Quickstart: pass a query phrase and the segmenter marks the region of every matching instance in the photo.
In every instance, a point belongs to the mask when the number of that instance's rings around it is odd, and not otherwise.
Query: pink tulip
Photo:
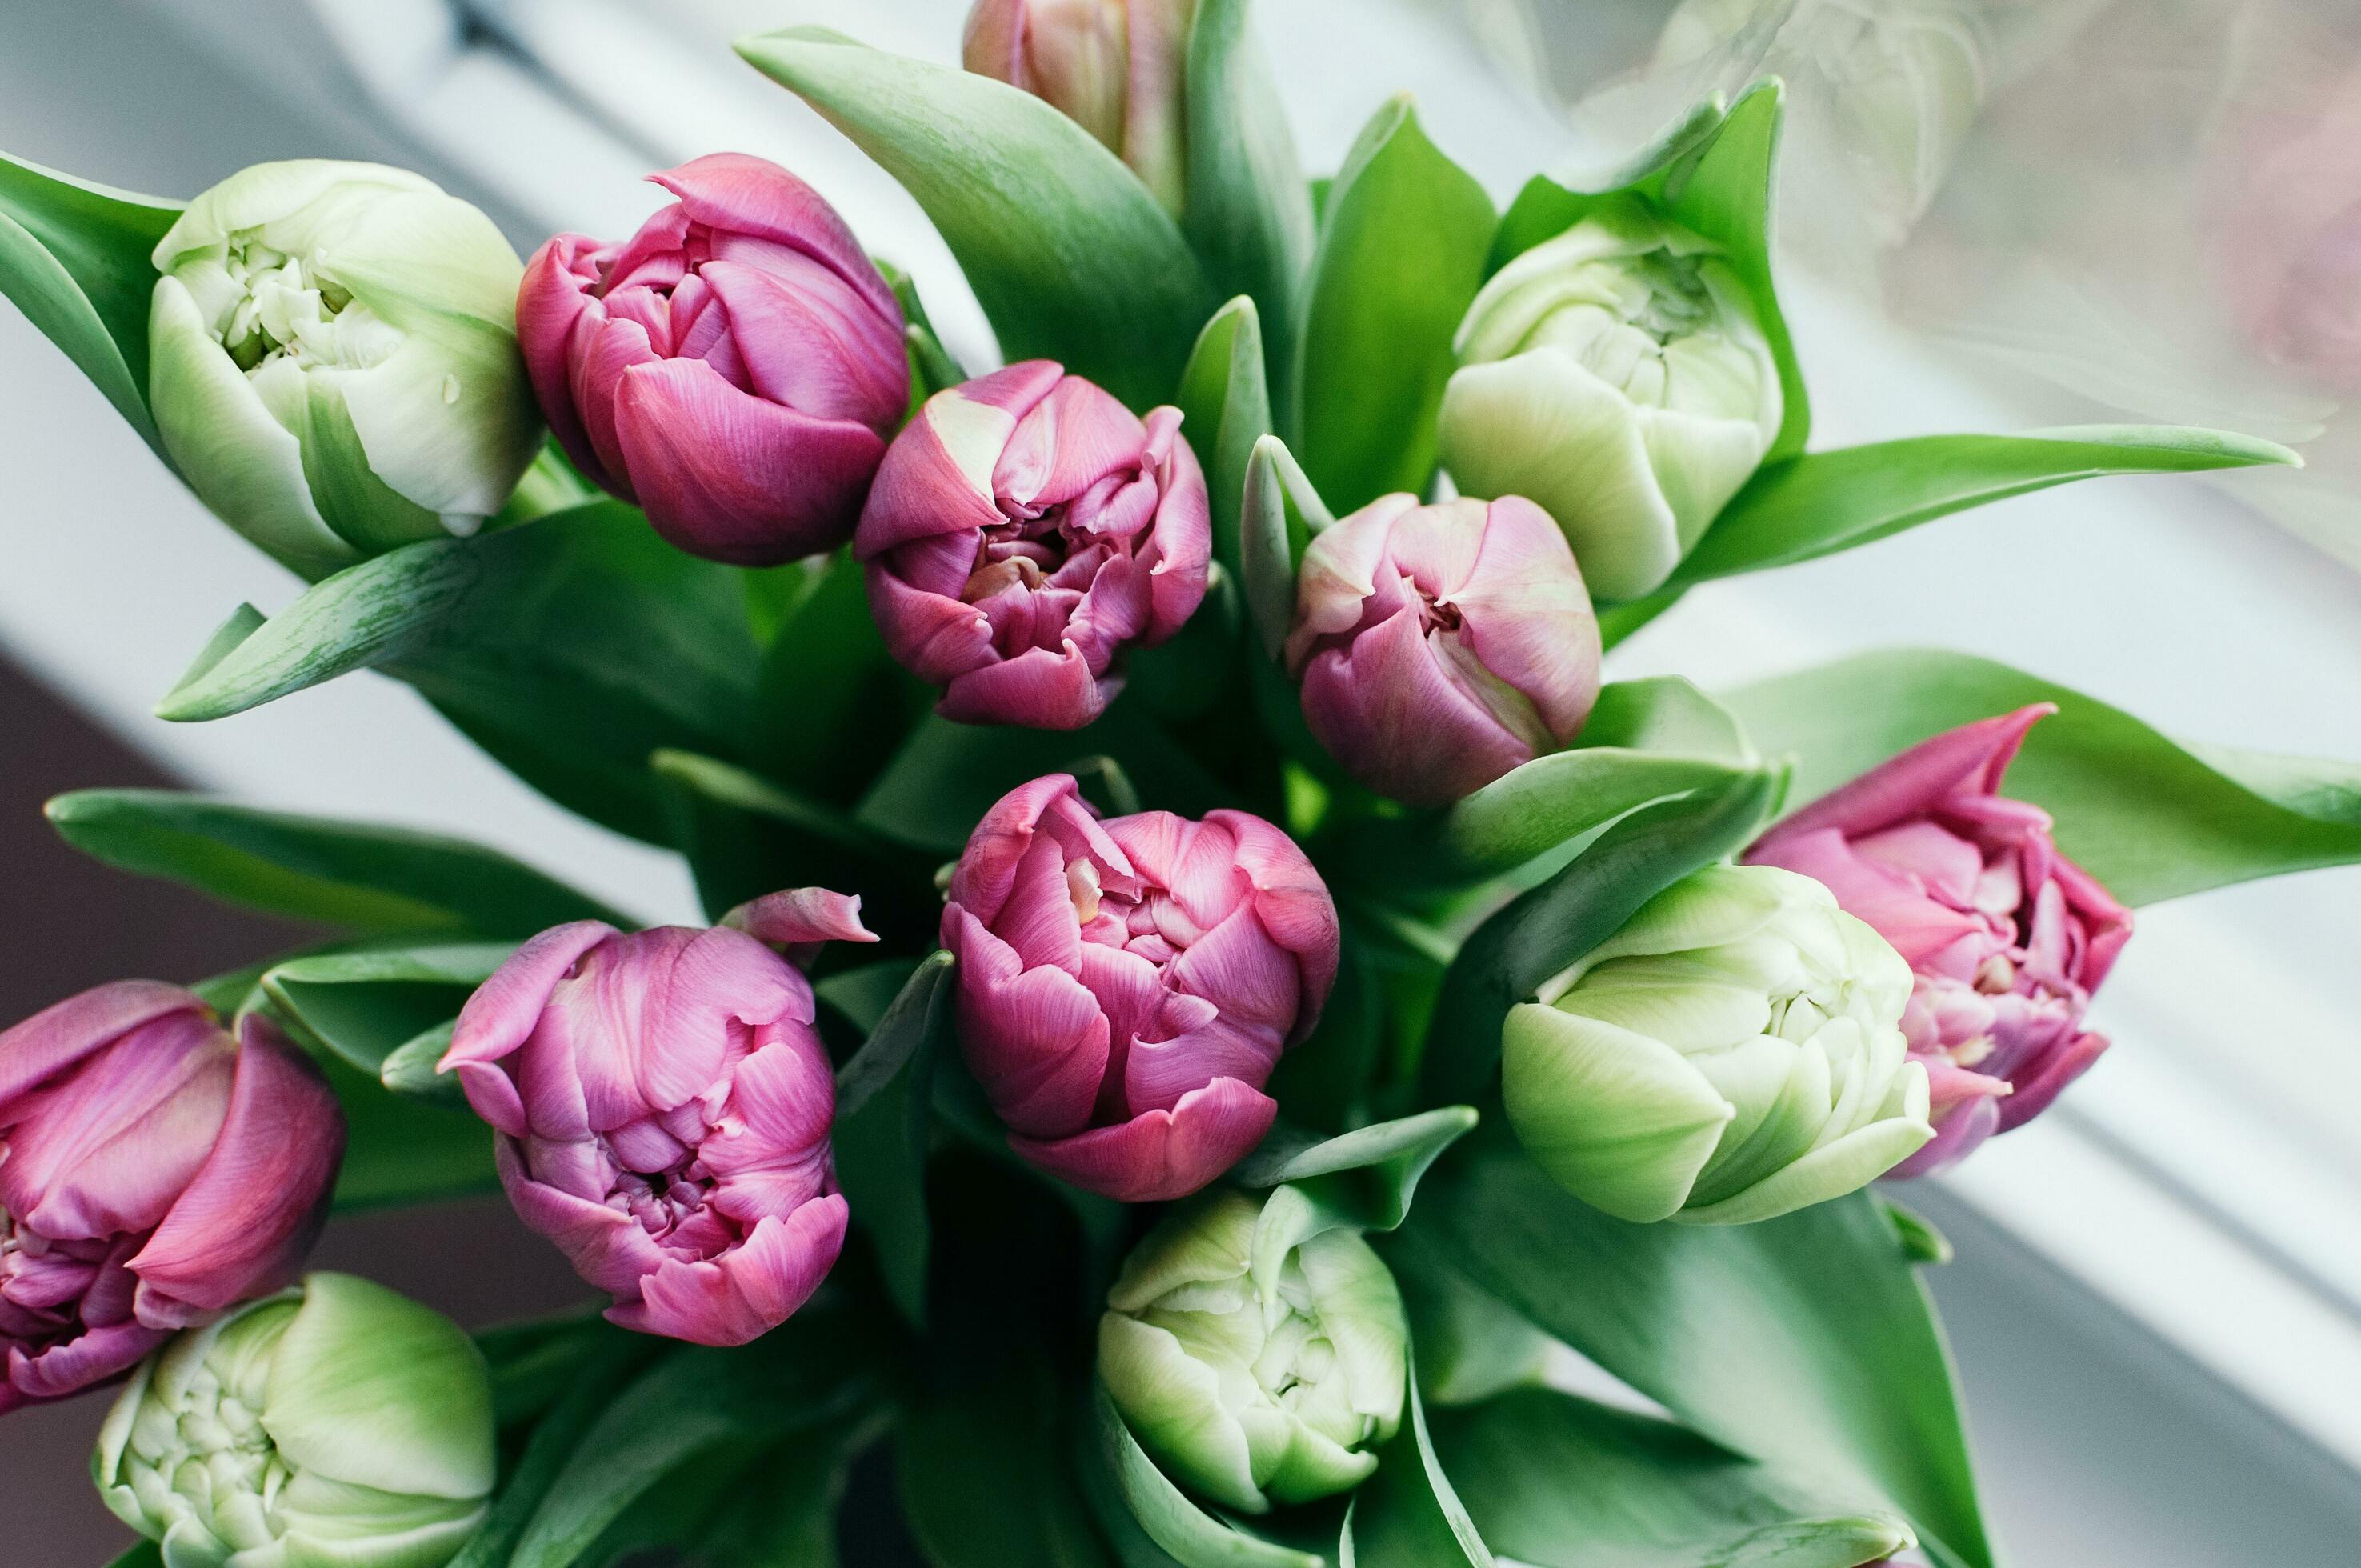
[[[615,1298],[607,1317],[625,1328],[717,1346],[743,1344],[787,1320],[818,1287],[840,1251],[850,1216],[834,1178],[829,1141],[835,1102],[831,1065],[814,1027],[814,995],[804,975],[770,947],[875,938],[859,925],[857,900],[811,890],[755,902],[712,930],[666,927],[625,935],[597,920],[555,927],[525,943],[465,1004],[439,1069],[457,1071],[471,1106],[497,1130],[498,1171],[520,1217],[563,1249],[583,1278]]]
[[[2343,394],[2361,393],[2361,68],[2348,67],[2287,82],[2249,103],[2233,104],[2222,120],[2211,189],[2201,209],[2213,257],[2235,319],[2253,347],[2271,361]]]
[[[346,1139],[342,1113],[319,1070],[260,1016],[247,1015],[235,1039],[198,996],[161,982],[128,980],[102,986],[54,1005],[0,1035],[0,1339],[6,1363],[0,1410],[66,1396],[120,1376],[179,1329],[206,1322],[241,1301],[279,1289],[293,1278],[323,1221]]]
[[[1306,551],[1299,577],[1296,621],[1284,650],[1290,670],[1301,681],[1301,707],[1311,732],[1354,778],[1376,792],[1420,807],[1447,805],[1538,756],[1563,749],[1581,729],[1599,692],[1600,635],[1584,580],[1562,532],[1541,508],[1516,497],[1421,506],[1411,495],[1383,497],[1320,533]]]
[[[867,565],[872,611],[893,655],[923,680],[945,689],[938,711],[956,720],[1071,730],[1094,720],[1120,690],[1119,656],[1127,645],[1149,646],[1171,637],[1198,608],[1205,593],[1211,534],[1206,486],[1172,407],[1154,409],[1143,422],[1099,388],[1048,361],[1027,361],[935,395],[892,444],[862,518],[853,550]]]
[[[849,537],[882,455],[908,403],[908,370],[900,306],[847,226],[820,195],[784,169],[744,154],[712,154],[651,178],[680,198],[651,217],[627,243],[604,245],[571,233],[548,240],[527,264],[517,303],[518,339],[545,417],[570,458],[600,486],[641,506],[661,535],[688,553],[731,565],[765,565],[833,549]]]
[[[1312,1028],[1337,970],[1340,927],[1323,880],[1287,835],[1257,817],[1219,809],[1197,822],[1156,810],[1100,822],[1067,774],[1038,778],[1005,795],[978,825],[953,874],[941,941],[960,960],[959,1023],[967,1060],[1024,1158],[1081,1187],[1129,1202],[1176,1199],[1203,1187],[1246,1155],[1271,1126],[1277,1106],[1261,1090],[1280,1054]]]
[[[1875,927],[1912,966],[1916,982],[1903,1025],[1913,1055],[1928,1066],[1937,1136],[1893,1174],[1921,1175],[1957,1163],[1988,1136],[2028,1122],[2098,1058],[2109,1042],[2081,1026],[2088,1003],[2132,932],[2132,916],[2094,879],[2056,850],[2047,813],[1996,792],[2028,729],[2055,707],[2041,704],[1958,728],[1918,745],[1773,827],[1745,858],[1809,875],[1828,886],[1844,909]]]
[[[977,0],[965,27],[962,53],[965,69],[1004,82],[1049,102],[1126,161],[1169,211],[1180,212],[1185,190],[1185,67],[1195,0]]]

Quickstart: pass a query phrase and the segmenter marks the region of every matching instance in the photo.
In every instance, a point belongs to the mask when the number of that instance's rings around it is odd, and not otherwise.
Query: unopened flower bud
[[[962,51],[965,69],[1011,84],[1048,101],[1126,161],[1169,212],[1180,213],[1185,193],[1185,69],[1195,0],[977,0],[966,25]]]

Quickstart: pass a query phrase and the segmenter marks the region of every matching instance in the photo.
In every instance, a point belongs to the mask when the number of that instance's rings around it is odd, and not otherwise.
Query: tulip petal
[[[782,1323],[810,1298],[839,1256],[849,1223],[849,1208],[841,1195],[830,1195],[801,1205],[784,1219],[765,1216],[741,1244],[712,1260],[692,1261],[668,1258],[642,1281],[638,1300],[620,1301],[605,1313],[609,1320],[628,1329],[717,1347],[742,1345]]]
[[[1111,1310],[1100,1319],[1098,1366],[1109,1396],[1142,1445],[1192,1488],[1223,1506],[1251,1515],[1268,1512],[1271,1503],[1256,1484],[1246,1433],[1225,1401],[1213,1366],[1188,1354],[1170,1331]]]
[[[785,949],[789,961],[804,968],[829,941],[875,942],[880,938],[866,929],[860,917],[862,896],[840,894],[821,887],[785,889],[742,904],[730,911],[719,924],[742,930],[763,943]]]
[[[661,1266],[666,1255],[644,1229],[623,1212],[534,1180],[527,1171],[516,1141],[503,1136],[495,1142],[496,1168],[512,1207],[527,1226],[556,1245],[585,1281],[623,1301],[637,1299],[641,1280]]]
[[[1995,794],[2032,725],[2057,709],[2054,704],[2040,702],[2004,715],[1959,727],[1916,746],[1784,818],[1763,841],[1764,846],[1794,835],[1837,828],[1850,836],[1865,836],[1929,810],[1954,795],[1979,795]]]
[[[758,236],[797,250],[828,266],[881,316],[894,323],[897,336],[902,318],[898,303],[842,216],[807,183],[774,163],[744,153],[708,154],[648,179],[675,194],[691,223],[728,234]]]
[[[28,1354],[23,1347],[12,1344],[6,1348],[6,1384],[0,1387],[0,1413],[25,1402],[62,1398],[112,1380],[130,1370],[170,1338],[170,1332],[131,1321],[86,1330],[71,1338]]]
[[[1250,1086],[1231,1079],[1219,1079],[1183,1096],[1171,1111],[1151,1110],[1115,1126],[1096,1129],[1061,1139],[1044,1140],[1012,1132],[1008,1141],[1014,1152],[1047,1171],[1088,1190],[1125,1202],[1167,1201],[1195,1192],[1230,1168],[1259,1142],[1277,1116],[1277,1103]]]
[[[587,324],[594,332],[598,316],[589,290],[598,281],[598,242],[571,233],[556,235],[536,250],[524,269],[516,305],[518,343],[541,410],[566,455],[595,483],[611,489],[612,482],[593,446],[576,405],[571,366],[577,334]]]
[[[181,988],[157,981],[133,980],[105,983],[61,1001],[0,1033],[0,1125],[16,1120],[18,1098],[137,1027],[182,1010],[211,1014],[202,999]]]
[[[1121,677],[1095,675],[1076,644],[1068,641],[1060,653],[1038,648],[952,677],[936,711],[952,721],[975,724],[1007,724],[1050,730],[1078,730],[1096,719],[1121,692]]]
[[[1109,1023],[1095,996],[1072,975],[1055,968],[1024,970],[1015,952],[958,905],[947,910],[943,942],[959,960],[958,1028],[967,1063],[991,1099],[997,1114],[1012,1127],[1041,1136],[1063,1136],[1087,1126],[1107,1069],[1110,1047]]]
[[[1735,1113],[1732,1106],[1686,1058],[1659,1040],[1535,1003],[1511,1009],[1502,1036],[1503,1097],[1509,1119],[1524,1148],[1552,1179],[1581,1200],[1620,1219],[1639,1223],[1657,1222],[1678,1212]]]
[[[1302,1040],[1315,1025],[1335,978],[1342,938],[1334,903],[1322,877],[1294,840],[1271,824],[1250,814],[1224,809],[1208,813],[1205,820],[1227,829],[1235,843],[1236,864],[1253,889],[1257,916],[1274,942],[1296,956],[1301,978],[1301,1003],[1290,1044]]]
[[[552,927],[527,941],[464,1003],[454,1027],[452,1044],[437,1063],[437,1072],[497,1062],[518,1050],[535,1030],[558,982],[573,973],[578,961],[618,932],[604,922],[585,920]],[[461,1071],[461,1081],[477,1113],[511,1136],[523,1136],[527,1127],[512,1089],[505,1094],[493,1088],[490,1073]]]
[[[818,419],[739,391],[705,361],[672,359],[636,365],[622,375],[616,398],[615,437],[634,492],[660,534],[689,553],[733,565],[767,565],[829,550],[848,539],[886,447],[874,432],[852,421]]]

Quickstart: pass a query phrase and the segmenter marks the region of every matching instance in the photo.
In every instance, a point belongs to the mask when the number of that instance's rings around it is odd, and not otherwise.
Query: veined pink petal
[[[1221,809],[1208,814],[1206,821],[1224,826],[1236,842],[1238,864],[1255,892],[1256,913],[1275,943],[1295,955],[1301,973],[1303,1001],[1290,1044],[1300,1042],[1314,1026],[1334,983],[1339,961],[1341,932],[1334,900],[1319,874],[1297,843],[1270,823],[1246,813]]]
[[[601,921],[579,921],[547,929],[522,944],[463,1005],[454,1027],[453,1043],[437,1064],[437,1072],[452,1070],[465,1062],[489,1063],[511,1055],[531,1036],[557,983],[572,972],[578,960],[605,940],[618,935],[614,927]],[[491,1113],[479,1104],[478,1112],[490,1121]],[[522,1135],[522,1127],[501,1129]]]
[[[1054,773],[1034,779],[1007,793],[988,810],[973,830],[956,868],[948,893],[952,904],[964,906],[979,920],[988,924],[998,919],[1015,883],[1019,865],[1044,817],[1059,801],[1079,799],[1079,786],[1071,774]],[[948,919],[944,942],[950,942]]]
[[[955,406],[959,403],[990,404],[980,381],[936,394],[892,443],[879,466],[854,536],[854,555],[866,563],[911,542],[949,534],[967,535],[1006,521],[988,488],[988,475],[977,476],[962,466],[962,456],[974,463],[990,455],[968,450],[995,427]]]
[[[2055,704],[2040,703],[1948,731],[1918,745],[1782,820],[1765,839],[1834,827],[1850,835],[1863,835],[1889,827],[1956,794],[1984,795],[1994,794],[2033,723],[2056,711]]]
[[[1172,1111],[1152,1110],[1120,1124],[1056,1140],[1040,1140],[1011,1133],[1010,1146],[1024,1158],[1077,1186],[1127,1203],[1171,1201],[1198,1191],[1232,1167],[1261,1140],[1276,1118],[1277,1102],[1235,1080],[1221,1079],[1183,1096]]]
[[[819,261],[804,259],[800,267],[734,265],[719,258],[704,263],[699,274],[727,309],[730,342],[760,397],[817,418],[859,422],[883,438],[892,435],[909,400],[908,363],[900,337],[898,308],[890,318]]]
[[[1597,624],[1586,586],[1565,536],[1547,514],[1529,501],[1510,496],[1493,501],[1486,510],[1475,566],[1464,584],[1452,590],[1446,602],[1465,618],[1461,638],[1483,668],[1532,702],[1559,747],[1578,734],[1597,700],[1601,655]]]
[[[782,890],[738,905],[720,923],[745,932],[761,942],[785,949],[790,962],[806,968],[821,946],[829,941],[875,942],[879,937],[866,929],[860,918],[862,898],[816,887]]]
[[[1505,728],[1438,665],[1415,612],[1406,609],[1355,638],[1348,646],[1313,652],[1304,669],[1301,695],[1303,717],[1314,738],[1350,774],[1378,793],[1418,807],[1445,806],[1533,758],[1532,745]]]
[[[577,234],[561,234],[545,242],[526,264],[517,301],[517,340],[544,415],[566,455],[593,481],[608,488],[611,480],[592,445],[576,404],[570,361],[578,323],[592,308],[590,291],[598,277],[597,242]]]
[[[1121,692],[1121,677],[1095,675],[1077,648],[1070,641],[1060,653],[1037,649],[952,677],[936,710],[948,719],[971,724],[1003,723],[1052,730],[1078,730],[1096,719]]]
[[[835,209],[807,183],[781,167],[744,153],[708,154],[649,179],[675,193],[690,222],[708,228],[766,238],[798,250],[827,265],[880,316],[891,319],[897,340],[902,319],[899,305],[858,240]]]
[[[1047,507],[1071,501],[1110,472],[1137,462],[1147,444],[1147,431],[1141,421],[1105,391],[1080,377],[1065,376],[1023,412],[993,472],[994,488],[998,495],[1028,506]]]
[[[661,1267],[666,1256],[646,1232],[623,1212],[537,1182],[527,1172],[514,1139],[500,1138],[495,1145],[497,1168],[511,1203],[525,1224],[557,1245],[585,1281],[623,1300],[637,1299],[641,1280]]]
[[[1773,865],[1811,877],[1829,889],[1843,908],[1872,926],[1915,969],[1962,938],[1984,935],[1985,925],[1974,916],[1929,897],[1923,888],[1884,866],[1861,858],[1842,833],[1831,828],[1800,833],[1781,833],[1748,851],[1748,863]]]
[[[1109,1022],[1096,999],[1076,977],[1056,968],[1026,969],[1005,980],[990,974],[992,951],[1009,952],[968,916],[950,934],[948,945],[961,962],[963,980],[959,995],[959,1026],[967,1061],[1004,1123],[1040,1136],[1060,1136],[1087,1124],[1106,1069],[1110,1046]],[[983,960],[975,973],[967,972],[972,953]]]
[[[14,1119],[17,1098],[135,1027],[179,1011],[210,1014],[201,998],[179,987],[149,981],[125,981],[104,984],[60,1002],[0,1034],[0,1124]]]
[[[27,1402],[61,1398],[109,1382],[124,1375],[170,1337],[170,1332],[131,1321],[90,1330],[32,1353],[14,1343],[6,1348],[6,1383],[0,1390],[0,1413]]]
[[[708,1262],[667,1259],[642,1281],[639,1299],[612,1307],[606,1316],[622,1327],[723,1348],[745,1343],[785,1321],[810,1298],[839,1255],[849,1223],[849,1209],[842,1196],[831,1195],[801,1205],[784,1219],[766,1216],[741,1245]]]

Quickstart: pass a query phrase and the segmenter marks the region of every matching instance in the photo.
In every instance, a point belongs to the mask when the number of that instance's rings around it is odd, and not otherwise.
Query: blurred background
[[[1784,287],[1827,445],[1924,432],[2158,420],[2222,425],[2299,444],[2310,466],[2221,484],[2150,478],[2029,498],[1811,565],[1705,587],[1617,653],[1610,668],[1730,684],[1863,648],[1933,641],[2002,659],[2127,707],[2174,734],[2265,750],[2361,758],[2361,13],[2327,0],[1260,0],[1308,168],[1332,170],[1366,116],[1407,85],[1437,140],[1505,199],[1536,169],[1573,179],[1642,143],[1700,96],[1775,71],[1792,89],[1778,219]],[[2361,1532],[2361,871],[2295,877],[2149,910],[2097,1010],[2118,1047],[2055,1113],[1904,1197],[1947,1230],[1959,1258],[1928,1277],[1957,1343],[1993,1528],[2026,1568],[2350,1562]],[[260,159],[318,155],[408,163],[486,207],[525,251],[555,228],[621,233],[660,203],[642,173],[728,147],[787,162],[843,208],[871,248],[913,271],[951,346],[972,364],[992,359],[983,319],[915,206],[825,125],[730,55],[738,33],[820,20],[905,54],[956,60],[961,0],[0,0],[0,148],[93,180],[177,197]],[[402,822],[486,838],[654,919],[692,911],[677,863],[559,813],[481,758],[400,686],[363,674],[212,726],[165,726],[148,710],[236,604],[283,605],[297,585],[201,511],[79,375],[9,308],[0,313],[0,1019],[109,977],[197,978],[301,940],[304,934],[88,865],[48,836],[38,803],[72,786],[173,782],[271,805]],[[478,1324],[577,1299],[564,1263],[490,1205],[339,1222],[323,1252]],[[82,1568],[126,1544],[83,1476],[104,1396],[0,1421],[0,1517],[15,1519],[7,1562]]]

